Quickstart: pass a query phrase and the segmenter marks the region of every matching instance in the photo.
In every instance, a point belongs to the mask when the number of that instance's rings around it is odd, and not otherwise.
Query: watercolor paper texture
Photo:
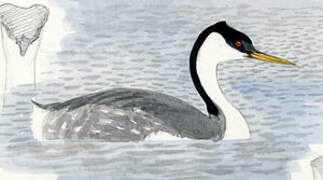
[[[224,1],[208,0],[203,2],[195,0],[181,1],[137,0],[133,1],[77,0],[0,0],[1,33],[0,64],[1,71],[0,154],[0,179],[98,180],[113,179],[212,179],[227,180],[231,179],[262,180],[322,180],[323,133],[323,49],[323,5],[319,0],[255,1]],[[211,25],[224,20],[231,27],[246,34],[252,41],[242,38],[223,23],[214,33],[203,34],[202,31]],[[280,59],[283,64],[260,61],[254,58],[270,61],[279,60],[266,57],[258,51],[296,63],[296,67]]]

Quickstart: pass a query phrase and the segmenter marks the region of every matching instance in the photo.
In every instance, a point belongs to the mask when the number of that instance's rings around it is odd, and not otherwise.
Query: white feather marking
[[[108,113],[111,112],[107,109],[103,109],[105,108],[99,110],[104,113]]]
[[[123,116],[126,114],[122,111],[120,110],[116,110],[112,112],[116,115]]]
[[[152,129],[148,127],[144,127],[142,128],[148,131],[150,131]]]
[[[125,128],[120,126],[116,126],[116,128],[120,130],[124,130]]]
[[[135,129],[131,129],[131,133],[132,132],[135,134],[140,134],[140,132],[139,131]]]
[[[131,116],[129,117],[129,121],[133,123],[133,124],[137,124],[136,121],[135,122]]]
[[[111,119],[105,119],[101,118],[98,123],[99,124],[103,125],[106,124],[110,124],[114,121]]]
[[[62,129],[66,129],[67,128],[67,124],[68,123],[64,122],[61,127]]]
[[[158,126],[160,126],[162,124],[158,122],[153,121],[155,122],[151,122],[154,124]]]
[[[133,112],[139,113],[143,111],[139,108],[137,107],[135,107],[134,109],[133,107]]]
[[[75,132],[79,132],[82,128],[82,126],[78,126],[80,127],[76,127],[74,130]]]

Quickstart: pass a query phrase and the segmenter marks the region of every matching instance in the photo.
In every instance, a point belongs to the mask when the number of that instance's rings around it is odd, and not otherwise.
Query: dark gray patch
[[[56,103],[45,105],[35,104],[49,111],[43,121],[43,134],[46,139],[99,139],[107,141],[136,141],[145,139],[149,135],[161,131],[166,132],[175,136],[197,139],[207,139],[218,140],[223,138],[225,127],[225,121],[223,116],[217,117],[213,115],[207,116],[192,106],[179,99],[163,94],[151,91],[135,89],[113,89],[79,97],[60,103]]]

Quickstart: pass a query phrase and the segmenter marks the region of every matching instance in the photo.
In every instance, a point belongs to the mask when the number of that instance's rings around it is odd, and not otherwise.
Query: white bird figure
[[[3,92],[0,92],[2,97],[2,102],[0,102],[0,109],[2,109],[5,103],[5,92],[12,87],[19,85],[32,83],[36,86],[36,61],[42,40],[43,28],[48,19],[49,11],[45,6],[38,4],[33,5],[29,7],[22,7],[9,3],[0,4],[1,38],[1,53],[3,57],[0,63],[1,70],[2,88]]]
[[[40,46],[42,35],[43,28],[46,23],[48,19],[49,11],[45,6],[38,4],[33,5],[29,7],[20,7],[10,3],[7,3],[0,5],[1,34],[1,38],[5,64],[5,71],[7,72],[5,75],[5,88],[7,88],[7,85],[16,85],[20,83],[25,83],[26,79],[30,82],[36,83],[35,69],[36,65],[35,63]],[[27,53],[29,48],[31,52]],[[11,79],[7,79],[9,75]],[[14,40],[14,43],[10,42]],[[19,81],[24,80],[23,82]],[[17,46],[18,48],[14,47]]]
[[[177,98],[167,95],[151,91],[136,89],[112,89],[79,97],[60,103],[56,103],[45,105],[32,101],[35,105],[34,116],[32,124],[34,135],[38,140],[51,139],[98,139],[106,141],[138,141],[148,139],[157,139],[153,135],[162,135],[160,139],[172,137],[191,139],[209,139],[213,140],[232,139],[242,139],[249,138],[250,134],[248,126],[245,120],[239,111],[228,102],[222,92],[217,80],[217,65],[222,62],[237,59],[254,58],[269,62],[295,65],[294,63],[275,57],[260,52],[255,49],[249,37],[227,25],[226,22],[222,21],[208,27],[200,34],[195,43],[190,56],[190,70],[193,82],[198,92],[206,104],[208,114],[204,114],[196,108],[185,102]],[[42,112],[40,117],[38,112]]]

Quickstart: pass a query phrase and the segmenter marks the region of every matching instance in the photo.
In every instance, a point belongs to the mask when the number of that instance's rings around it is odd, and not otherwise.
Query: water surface
[[[323,5],[298,1],[294,4],[288,3],[279,7],[279,3],[267,4],[248,2],[242,4],[239,2],[217,3],[209,1],[202,3],[192,0],[183,3],[179,1],[139,1],[134,2],[122,1],[91,1],[55,0],[56,4],[65,10],[66,14],[65,22],[71,26],[74,32],[63,39],[61,51],[57,52],[53,58],[48,58],[49,68],[40,68],[40,76],[49,77],[46,81],[38,82],[36,92],[31,85],[24,85],[12,88],[11,93],[7,95],[5,110],[0,114],[0,168],[29,173],[38,172],[59,174],[58,180],[83,179],[212,179],[230,180],[234,179],[257,180],[290,179],[290,172],[294,170],[291,163],[303,158],[310,152],[309,145],[315,143],[322,143],[322,128],[323,110],[318,107],[306,106],[305,103],[323,102]],[[268,53],[285,58],[297,63],[297,67],[267,63],[251,59],[227,62],[219,65],[219,83],[229,101],[240,110],[248,122],[252,136],[251,140],[217,142],[193,140],[189,141],[162,141],[131,143],[107,143],[91,141],[57,141],[39,142],[33,138],[30,126],[32,109],[30,100],[33,96],[41,103],[63,101],[76,96],[111,88],[128,87],[148,89],[168,94],[182,99],[205,112],[205,106],[195,89],[191,80],[188,67],[190,51],[197,36],[204,28],[224,18],[229,24],[250,36],[256,48]],[[54,56],[41,47],[40,57],[49,57]]]

